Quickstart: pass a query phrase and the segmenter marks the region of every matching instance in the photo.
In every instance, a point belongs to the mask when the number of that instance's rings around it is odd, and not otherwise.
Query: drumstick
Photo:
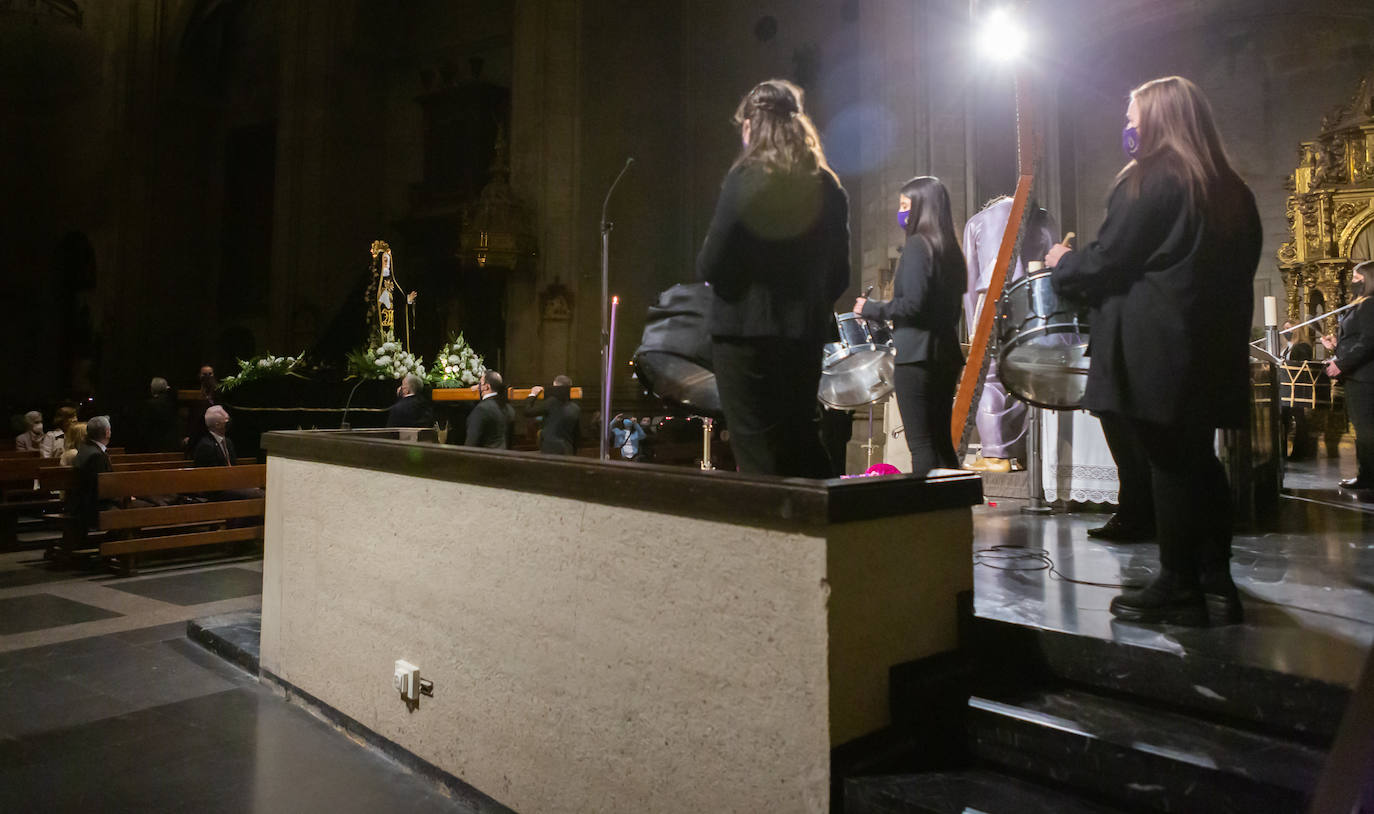
[[[1071,231],[1066,233],[1061,242],[1064,245],[1068,246],[1072,240],[1074,240],[1076,236],[1075,232]]]
[[[864,291],[862,297],[867,299],[874,288],[874,285],[869,285]]]

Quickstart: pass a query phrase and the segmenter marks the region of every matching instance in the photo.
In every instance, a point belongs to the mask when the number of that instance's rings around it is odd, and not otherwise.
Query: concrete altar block
[[[299,690],[506,806],[521,812],[827,812],[831,748],[887,726],[889,666],[956,647],[956,593],[972,589],[971,506],[982,498],[976,475],[927,480],[907,477],[822,481],[761,478],[637,464],[441,446],[341,433],[268,433],[268,466],[261,660],[264,675]],[[393,663],[410,660],[435,689],[411,710],[392,686]]]

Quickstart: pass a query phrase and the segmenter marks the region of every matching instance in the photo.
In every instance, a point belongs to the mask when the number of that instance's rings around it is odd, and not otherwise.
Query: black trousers
[[[922,475],[934,468],[959,468],[959,463],[952,439],[951,425],[953,404],[960,368],[958,364],[920,362],[894,365],[894,388],[902,421],[903,429],[912,460],[912,473]]]
[[[1103,413],[1098,415],[1106,442],[1116,465],[1119,483],[1118,506],[1116,513],[1123,522],[1142,525],[1154,524],[1155,504],[1153,492],[1151,468],[1145,442],[1129,419],[1114,413]]]
[[[1214,452],[1215,428],[1199,425],[1163,425],[1128,418],[1127,428],[1137,449],[1143,450],[1147,458],[1154,503],[1154,517],[1162,567],[1189,582],[1199,581],[1207,575],[1228,568],[1231,551],[1233,506],[1224,468]]]
[[[821,371],[822,343],[773,338],[723,339],[713,339],[713,361],[716,381],[736,463],[740,472],[798,477],[824,478],[831,477],[831,465],[820,440],[817,395]]]
[[[1346,399],[1346,410],[1355,431],[1355,443],[1358,466],[1357,478],[1363,483],[1374,483],[1374,382],[1359,382],[1347,380],[1343,382]]]

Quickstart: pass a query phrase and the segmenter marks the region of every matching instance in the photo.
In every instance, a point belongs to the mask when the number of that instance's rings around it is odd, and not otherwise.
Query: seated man
[[[84,541],[87,531],[98,524],[99,512],[114,505],[112,501],[99,499],[98,490],[98,474],[113,471],[106,449],[112,436],[109,416],[97,416],[86,422],[86,440],[79,448],[72,464],[76,472],[76,478],[67,496],[67,514],[78,537]]]
[[[24,417],[26,431],[15,437],[14,445],[15,451],[39,451],[44,437],[43,417],[39,411],[29,411]]]
[[[192,458],[195,467],[218,466],[233,466],[236,459],[233,443],[226,434],[229,417],[225,408],[219,405],[214,405],[205,411],[204,418],[207,434],[199,440],[194,448]]]
[[[499,373],[488,369],[482,376],[477,387],[481,399],[467,419],[465,445],[499,449],[510,449],[511,424],[514,420],[514,411],[503,399],[503,380]]]
[[[534,386],[526,403],[526,415],[543,417],[540,439],[540,451],[547,454],[575,455],[579,444],[580,434],[581,407],[570,399],[571,379],[565,375],[559,375],[554,379],[545,401],[541,404],[536,401],[540,393],[546,391],[540,386]]]
[[[404,377],[398,391],[398,399],[388,410],[387,427],[417,428],[426,429],[434,425],[433,411],[427,398],[423,394],[424,380],[412,372]]]
[[[144,403],[139,414],[140,420],[138,447],[141,451],[164,453],[182,451],[183,428],[175,395],[164,377],[154,377],[150,383],[150,396]]]

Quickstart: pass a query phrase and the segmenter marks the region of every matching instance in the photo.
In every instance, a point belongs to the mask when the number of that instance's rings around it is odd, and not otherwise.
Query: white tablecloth
[[[1117,503],[1119,487],[1117,472],[1098,419],[1085,411],[1059,411],[1043,410],[1041,416],[1041,440],[1044,498],[1047,502],[1064,501],[1087,503]]]

